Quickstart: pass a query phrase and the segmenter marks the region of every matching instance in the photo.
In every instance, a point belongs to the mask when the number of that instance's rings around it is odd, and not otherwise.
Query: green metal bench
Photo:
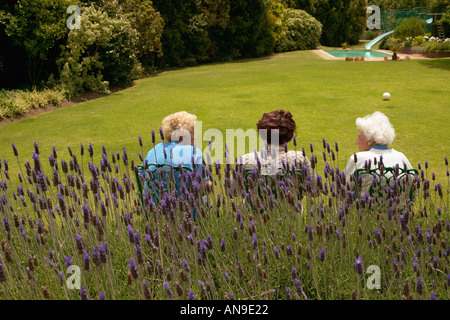
[[[258,185],[258,194],[261,200],[265,199],[262,194],[261,186],[258,182],[259,179],[262,178],[267,186],[271,189],[272,193],[276,199],[278,194],[277,190],[277,186],[279,186],[280,181],[286,181],[286,178],[292,178],[293,187],[289,186],[291,189],[298,190],[298,199],[302,200],[303,194],[303,189],[305,189],[304,182],[305,177],[302,169],[295,169],[295,172],[291,169],[278,168],[277,173],[272,175],[265,175],[258,173],[254,176],[253,170],[255,169],[247,168],[246,167],[245,172],[246,185],[245,183],[246,192],[249,192],[250,184],[255,183]],[[250,178],[252,181],[251,183]]]
[[[137,192],[141,200],[142,205],[144,205],[144,188],[143,186],[145,182],[149,191],[153,199],[157,199],[156,204],[158,204],[160,197],[160,191],[169,192],[176,186],[172,186],[166,181],[174,181],[174,177],[175,173],[182,171],[192,171],[191,167],[183,166],[174,166],[170,164],[158,164],[150,163],[144,169],[144,165],[136,165],[134,170],[136,178],[138,191]],[[163,182],[163,190],[160,190],[160,182]],[[144,172],[148,173],[148,179],[146,179]],[[163,179],[168,178],[170,179]]]
[[[408,175],[413,177],[419,174],[416,169],[405,169],[398,166],[394,167],[389,167],[369,169],[357,169],[354,174],[355,180],[355,197],[360,197],[360,190],[362,186],[362,180],[364,176],[370,176],[372,180],[369,190],[369,195],[373,198],[382,198],[388,194],[390,188],[393,193],[402,194],[407,191],[408,200],[414,201],[414,194],[413,181],[409,183]],[[410,190],[404,190],[406,186]]]

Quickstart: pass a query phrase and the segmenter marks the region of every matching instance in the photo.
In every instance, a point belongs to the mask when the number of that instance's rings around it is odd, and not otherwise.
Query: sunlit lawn
[[[16,144],[22,163],[31,160],[34,141],[38,142],[44,161],[55,145],[60,158],[68,158],[67,145],[79,154],[80,143],[86,147],[91,142],[98,156],[103,145],[110,152],[122,152],[122,148],[126,147],[129,157],[139,162],[137,153],[141,151],[138,141],[140,135],[144,142],[144,154],[151,148],[150,130],[157,130],[163,117],[174,112],[184,110],[196,114],[203,123],[203,131],[214,127],[225,133],[226,129],[255,129],[256,123],[263,113],[278,108],[291,110],[298,126],[297,132],[299,148],[304,147],[310,156],[309,145],[313,144],[317,153],[321,152],[323,138],[333,146],[335,142],[339,143],[339,165],[343,168],[349,156],[357,151],[355,119],[378,110],[387,114],[394,125],[397,136],[393,145],[395,149],[404,152],[414,166],[426,160],[439,179],[445,179],[444,156],[450,156],[449,140],[450,102],[448,87],[450,76],[450,59],[367,62],[325,61],[308,50],[274,55],[264,58],[206,65],[164,72],[135,82],[134,87],[98,99],[64,108],[0,126],[0,157],[8,160],[12,172],[17,172],[17,163],[12,154],[11,143]],[[387,91],[391,94],[391,101],[383,101],[382,94]],[[203,141],[202,149],[207,148],[207,141]]]

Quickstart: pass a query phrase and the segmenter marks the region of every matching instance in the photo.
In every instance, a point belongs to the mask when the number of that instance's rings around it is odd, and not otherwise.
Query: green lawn
[[[322,138],[326,139],[333,147],[335,142],[339,143],[340,167],[344,167],[348,156],[357,151],[355,119],[378,110],[388,114],[395,128],[397,135],[393,147],[397,150],[404,152],[414,166],[419,162],[428,161],[432,170],[443,180],[445,175],[444,156],[450,157],[449,146],[450,99],[448,88],[450,77],[450,59],[366,62],[326,61],[309,51],[297,51],[256,59],[206,65],[165,72],[137,81],[134,87],[88,102],[75,105],[0,126],[0,157],[8,160],[12,172],[17,172],[17,165],[10,146],[13,142],[19,151],[21,162],[30,161],[33,149],[33,141],[38,142],[42,154],[41,159],[46,161],[54,145],[58,151],[59,158],[68,159],[67,145],[78,154],[80,143],[86,146],[92,142],[96,155],[100,154],[101,147],[105,146],[108,153],[122,151],[122,147],[126,147],[130,158],[138,161],[137,152],[141,151],[138,141],[140,135],[144,141],[144,155],[151,146],[150,132],[159,128],[162,118],[171,113],[183,110],[196,114],[203,123],[203,130],[210,128],[221,129],[225,136],[225,129],[254,128],[262,113],[278,108],[291,110],[298,125],[298,144],[305,147],[309,156],[309,143],[313,144],[318,155],[322,150]],[[391,93],[391,101],[383,101],[382,94],[387,91]]]

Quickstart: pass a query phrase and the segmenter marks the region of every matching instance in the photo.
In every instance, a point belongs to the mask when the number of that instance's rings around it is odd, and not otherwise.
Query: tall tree
[[[24,54],[22,62],[25,67],[29,82],[35,85],[46,76],[48,76],[50,65],[56,67],[54,60],[60,54],[59,45],[65,42],[68,32],[66,21],[69,16],[66,12],[67,8],[75,1],[69,0],[19,0],[9,12],[4,15],[5,33],[10,39],[13,46],[20,47],[24,49]]]
[[[349,11],[349,29],[348,44],[357,44],[361,38],[363,33],[366,28],[367,16],[366,14],[368,5],[368,0],[352,0]]]

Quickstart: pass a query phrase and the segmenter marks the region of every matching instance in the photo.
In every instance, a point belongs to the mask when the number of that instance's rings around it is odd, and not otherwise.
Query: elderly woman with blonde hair
[[[386,115],[378,111],[373,113],[362,118],[356,118],[356,124],[358,131],[358,136],[356,143],[360,149],[354,156],[351,156],[344,171],[345,173],[347,182],[350,182],[350,186],[354,186],[355,181],[351,182],[351,178],[357,169],[364,169],[366,164],[370,161],[372,165],[381,161],[385,167],[393,167],[397,165],[401,168],[412,169],[410,162],[403,153],[389,147],[393,142],[395,138],[395,131],[393,126]],[[361,195],[368,193],[372,182],[372,178],[368,176],[363,179],[359,193]]]
[[[162,121],[160,132],[164,141],[156,145],[149,151],[144,161],[145,174],[148,178],[149,174],[147,170],[154,171],[158,170],[154,164],[164,164],[168,166],[162,166],[167,173],[171,167],[176,168],[180,165],[193,171],[195,169],[202,174],[202,186],[211,185],[202,167],[204,163],[202,154],[200,149],[196,148],[194,144],[195,139],[194,132],[194,128],[197,117],[185,111],[181,111],[167,116]],[[177,191],[181,191],[179,177],[180,173],[177,169],[174,173],[174,177]],[[193,209],[194,218],[196,218],[196,209]],[[148,187],[145,183],[145,192],[148,192]],[[154,196],[154,201],[158,201]],[[164,174],[164,182],[166,178]],[[152,139],[154,143],[154,137]]]
[[[162,120],[161,131],[163,135],[164,141],[158,144],[151,149],[144,160],[144,163],[153,164],[166,164],[175,166],[182,165],[193,169],[193,163],[200,166],[203,160],[201,151],[197,148],[194,149],[194,126],[197,118],[196,116],[185,111],[177,112],[166,117]]]

